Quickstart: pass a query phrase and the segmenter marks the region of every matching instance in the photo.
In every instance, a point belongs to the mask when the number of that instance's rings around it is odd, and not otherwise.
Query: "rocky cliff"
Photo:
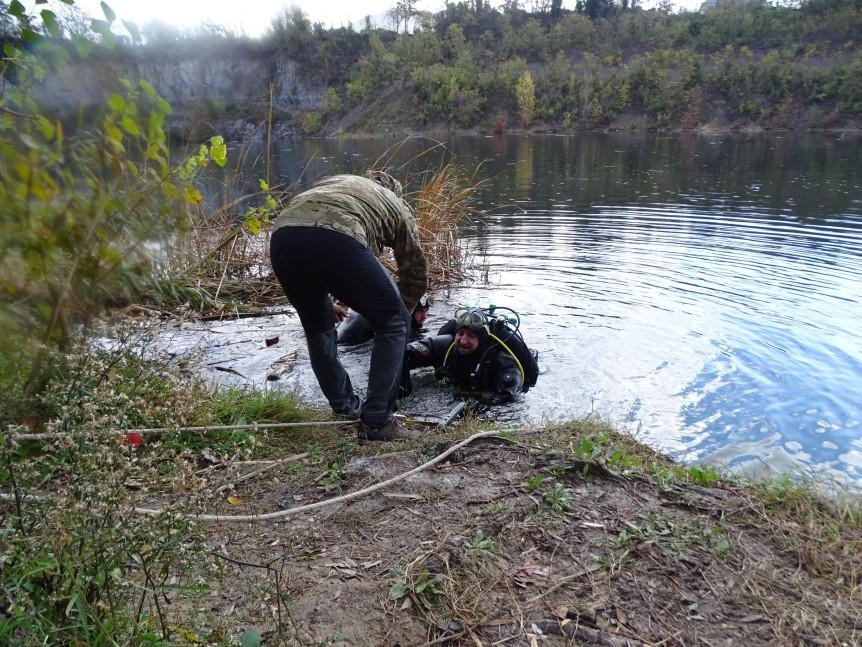
[[[87,114],[94,108],[103,104],[108,95],[120,87],[118,80],[125,78],[135,83],[141,78],[149,82],[174,107],[167,126],[174,134],[201,137],[217,131],[230,137],[243,135],[260,128],[269,113],[271,83],[273,116],[276,122],[290,123],[298,112],[317,108],[326,87],[305,78],[296,62],[254,50],[222,51],[200,50],[154,57],[123,53],[113,56],[93,56],[84,61],[70,64],[60,76],[47,79],[40,90],[40,98],[66,119],[74,119],[76,114]]]

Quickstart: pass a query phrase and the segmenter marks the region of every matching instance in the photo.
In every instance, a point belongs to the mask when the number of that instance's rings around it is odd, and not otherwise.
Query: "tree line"
[[[636,0],[578,0],[573,9],[564,8],[561,0],[506,1],[492,8],[487,0],[448,2],[438,13],[417,12],[415,0],[398,0],[389,12],[390,25],[377,28],[368,19],[361,29],[313,24],[301,10],[291,7],[273,19],[269,33],[258,39],[243,38],[209,25],[187,34],[156,24],[133,30],[129,45],[155,56],[191,54],[205,47],[232,47],[297,61],[304,77],[325,84],[326,90],[317,109],[294,116],[306,132],[315,133],[353,108],[366,106],[386,92],[388,110],[376,111],[359,126],[369,130],[387,120],[420,127],[450,126],[499,130],[506,127],[601,128],[638,124],[649,127],[691,128],[712,122],[727,125],[759,124],[768,127],[858,127],[862,114],[862,59],[859,42],[862,31],[862,0],[803,0],[796,4],[772,4],[763,0],[719,0],[693,12],[672,12],[669,3],[643,10]]]

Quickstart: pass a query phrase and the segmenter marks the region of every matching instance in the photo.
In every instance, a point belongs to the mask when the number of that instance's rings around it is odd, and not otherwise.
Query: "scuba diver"
[[[374,336],[374,332],[368,320],[351,308],[346,314],[346,318],[339,325],[337,331],[337,344],[345,346],[353,346],[361,344],[369,340]],[[427,318],[429,309],[433,304],[433,297],[425,293],[419,300],[412,312],[410,321],[411,327],[408,332],[410,340],[417,340],[425,330],[423,326]]]
[[[539,371],[536,352],[528,348],[520,333],[520,317],[511,309],[492,306],[486,309],[459,308],[454,317],[442,326],[435,337],[427,337],[409,344],[405,356],[405,369],[402,374],[400,398],[412,393],[411,368],[434,366],[437,378],[463,391],[476,392],[497,397],[502,402],[509,402],[536,384]],[[514,314],[512,319],[497,313],[500,309]]]

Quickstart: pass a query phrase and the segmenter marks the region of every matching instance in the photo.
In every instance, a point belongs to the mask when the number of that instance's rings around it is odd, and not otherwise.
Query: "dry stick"
[[[409,471],[360,490],[330,499],[306,505],[263,514],[235,515],[221,515],[213,514],[189,515],[185,518],[199,521],[214,522],[220,521],[231,522],[265,521],[283,518],[317,510],[328,506],[353,500],[389,486],[436,465],[461,448],[480,438],[492,437],[500,437],[498,431],[488,431],[475,434],[451,447],[431,460]],[[145,508],[134,508],[135,512],[142,515],[158,515],[167,511]]]
[[[219,494],[233,487],[238,484],[246,481],[265,472],[273,469],[288,462],[291,462],[305,458],[309,455],[307,452],[292,457],[288,460],[276,462],[271,462],[256,470],[247,473],[228,483],[224,484],[215,490],[215,494]]]
[[[231,425],[221,425],[173,428],[148,428],[108,429],[107,434],[125,435],[133,433],[141,435],[154,435],[166,433],[202,433],[218,431],[249,429],[256,431],[260,430],[318,426],[344,426],[353,424],[353,421],[310,421],[306,422],[278,423],[258,423]],[[11,434],[11,438],[18,440],[40,440],[44,439],[89,436],[94,435],[99,432],[77,434],[69,432],[46,432],[42,433],[17,433]]]
[[[561,578],[557,583],[546,591],[527,600],[528,605],[539,600],[572,581],[581,577],[582,577],[602,568],[602,566],[596,565],[594,567],[582,569],[580,572]]]
[[[214,301],[217,302],[219,294],[223,284],[230,262],[233,253],[238,239],[238,236],[234,238],[234,239],[230,250],[227,257],[222,275],[215,293]]]

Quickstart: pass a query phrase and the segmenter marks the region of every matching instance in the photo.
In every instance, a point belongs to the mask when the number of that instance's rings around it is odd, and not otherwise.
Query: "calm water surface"
[[[478,194],[483,216],[464,230],[482,279],[443,297],[432,324],[442,321],[455,303],[506,305],[522,313],[524,338],[539,351],[543,375],[513,414],[528,421],[564,419],[594,413],[638,434],[642,440],[683,460],[727,464],[745,469],[782,471],[800,466],[817,474],[837,473],[862,481],[862,138],[827,135],[673,137],[592,134],[584,137],[531,136],[467,137],[446,141],[447,150],[464,167],[487,179]],[[322,174],[360,170],[391,144],[391,140],[313,140],[286,143],[272,161],[281,180],[303,184]],[[364,388],[363,354],[345,357]],[[313,394],[316,386],[308,369],[299,384]],[[398,158],[407,160],[428,142],[408,146]],[[440,158],[432,155],[407,165],[414,171]],[[413,406],[423,407],[421,392]]]

